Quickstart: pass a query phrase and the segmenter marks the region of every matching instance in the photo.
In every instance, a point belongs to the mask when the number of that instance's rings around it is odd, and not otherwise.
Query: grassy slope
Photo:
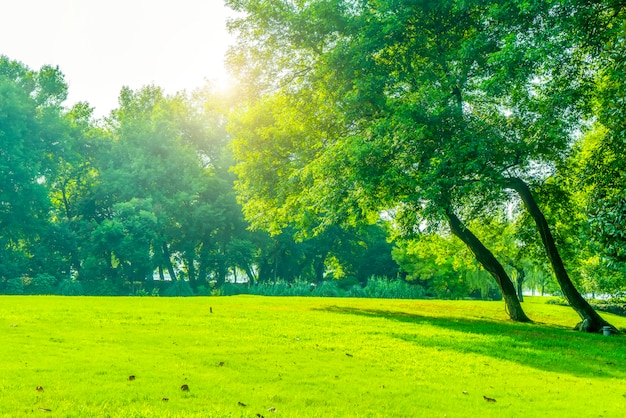
[[[268,416],[461,417],[626,416],[626,339],[570,332],[578,317],[570,308],[530,302],[523,304],[528,314],[542,325],[515,324],[507,321],[502,302],[448,301],[407,301],[303,298],[270,298],[243,296],[214,298],[116,298],[0,297],[0,415],[97,416],[224,416],[243,417]],[[617,327],[626,327],[626,319],[605,315]],[[180,391],[181,384],[188,384],[189,392]],[[483,396],[497,400],[488,403]]]

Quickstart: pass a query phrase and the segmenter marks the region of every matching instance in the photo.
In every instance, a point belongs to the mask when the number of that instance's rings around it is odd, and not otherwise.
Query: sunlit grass
[[[544,304],[544,299],[530,299],[523,304],[528,314],[540,324],[517,324],[509,322],[502,302],[377,300],[363,299],[237,297],[209,298],[114,298],[0,297],[0,335],[2,346],[0,361],[0,411],[1,415],[188,417],[322,416],[537,417],[626,416],[626,340],[622,337],[608,337],[571,332],[579,317],[567,307]],[[626,318],[605,315],[618,327],[626,327]],[[190,391],[179,389],[186,383]]]

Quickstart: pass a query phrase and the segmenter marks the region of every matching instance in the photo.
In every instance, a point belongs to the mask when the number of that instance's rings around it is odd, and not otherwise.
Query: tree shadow
[[[425,335],[415,328],[394,329],[389,331],[390,336],[419,346],[452,350],[463,353],[478,354],[523,365],[545,371],[562,373],[582,377],[611,378],[626,379],[626,349],[624,337],[620,336],[605,337],[600,334],[591,334],[575,332],[568,328],[538,323],[526,324],[503,321],[449,317],[432,317],[398,311],[393,311],[334,306],[330,306],[322,310],[334,313],[384,319],[418,326],[427,325],[453,331],[453,335],[445,332]]]

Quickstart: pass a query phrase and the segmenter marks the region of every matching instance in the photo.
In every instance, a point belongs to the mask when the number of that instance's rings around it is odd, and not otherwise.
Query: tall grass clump
[[[218,294],[222,296],[232,296],[242,294],[247,294],[263,296],[299,296],[332,297],[371,298],[404,299],[422,299],[427,297],[425,289],[418,285],[410,284],[401,280],[391,280],[380,277],[371,277],[363,287],[359,284],[344,283],[340,280],[327,280],[315,285],[303,280],[297,280],[291,283],[283,281],[258,283],[253,285],[228,283],[223,284],[220,288]]]
[[[401,299],[422,299],[426,297],[426,290],[422,287],[417,285],[413,285],[401,280],[389,280],[378,277],[371,277],[368,281],[364,289],[365,297],[376,298]]]

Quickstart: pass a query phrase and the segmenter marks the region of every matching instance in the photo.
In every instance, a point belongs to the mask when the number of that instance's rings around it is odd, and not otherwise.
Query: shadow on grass
[[[599,334],[588,334],[572,331],[568,328],[535,324],[525,324],[510,322],[463,318],[430,317],[404,312],[332,306],[322,310],[329,312],[384,319],[418,326],[423,325],[442,328],[441,332],[423,331],[415,327],[390,329],[389,336],[424,347],[453,350],[458,352],[478,354],[512,362],[546,371],[570,374],[581,377],[615,378],[626,379],[626,339],[620,336],[604,337]]]

